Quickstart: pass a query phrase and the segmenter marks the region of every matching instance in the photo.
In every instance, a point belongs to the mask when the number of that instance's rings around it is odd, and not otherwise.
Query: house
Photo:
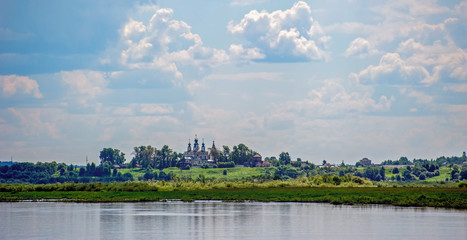
[[[113,165],[113,168],[118,169],[128,168],[127,167],[127,165],[125,164],[117,164]]]
[[[253,156],[250,162],[250,166],[253,167],[261,167],[263,162],[262,161],[262,156],[258,154],[257,154]]]
[[[271,163],[266,161],[262,163],[261,167],[271,167]]]
[[[371,160],[367,158],[364,158],[359,161],[361,165],[366,166],[370,166],[371,164]]]

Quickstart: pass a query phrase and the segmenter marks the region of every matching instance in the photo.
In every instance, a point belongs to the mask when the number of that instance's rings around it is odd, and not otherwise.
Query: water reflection
[[[243,239],[361,239],[467,239],[467,212],[463,211],[423,208],[403,208],[383,206],[335,206],[326,204],[306,203],[243,203],[197,202],[190,203],[176,202],[82,204],[72,203],[24,203],[0,203],[0,239]]]

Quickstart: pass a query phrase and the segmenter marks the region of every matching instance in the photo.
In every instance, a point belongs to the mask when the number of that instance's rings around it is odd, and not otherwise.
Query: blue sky
[[[87,155],[91,161],[98,162],[99,151],[106,147],[118,148],[127,154],[127,160],[131,159],[132,147],[149,144],[159,148],[166,143],[177,152],[184,152],[189,138],[199,135],[210,146],[214,139],[217,146],[244,143],[264,156],[278,156],[281,151],[288,151],[292,157],[319,163],[324,159],[332,163],[354,163],[365,156],[377,162],[402,156],[412,158],[433,158],[444,155],[459,155],[467,149],[467,14],[467,1],[412,0],[378,1],[272,1],[268,0],[132,1],[8,1],[0,1],[0,160],[31,161],[53,161],[84,164]]]

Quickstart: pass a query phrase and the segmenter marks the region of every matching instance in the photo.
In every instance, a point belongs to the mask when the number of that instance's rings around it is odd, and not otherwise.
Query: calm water
[[[403,208],[383,206],[335,206],[327,204],[307,203],[242,203],[198,202],[188,203],[178,202],[136,203],[107,203],[95,204],[28,202],[19,203],[0,203],[0,239],[162,239],[286,239],[438,239],[467,239],[467,212],[463,211],[422,208]]]

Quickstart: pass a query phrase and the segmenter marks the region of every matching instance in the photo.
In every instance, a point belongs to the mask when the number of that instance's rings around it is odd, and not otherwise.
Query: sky
[[[365,157],[377,162],[401,157],[430,159],[442,156],[460,156],[467,148],[467,1],[405,0],[384,1],[342,0],[316,1],[228,0],[93,1],[25,0],[0,0],[0,161],[54,161],[84,165],[87,156],[90,161],[99,162],[99,152],[104,148],[117,148],[124,152],[128,162],[134,146],[150,145],[160,148],[166,144],[178,152],[183,152],[196,135],[210,147],[215,140],[216,146],[245,144],[266,158],[288,151],[292,159],[300,158],[317,164],[325,160],[331,163],[353,163]]]

